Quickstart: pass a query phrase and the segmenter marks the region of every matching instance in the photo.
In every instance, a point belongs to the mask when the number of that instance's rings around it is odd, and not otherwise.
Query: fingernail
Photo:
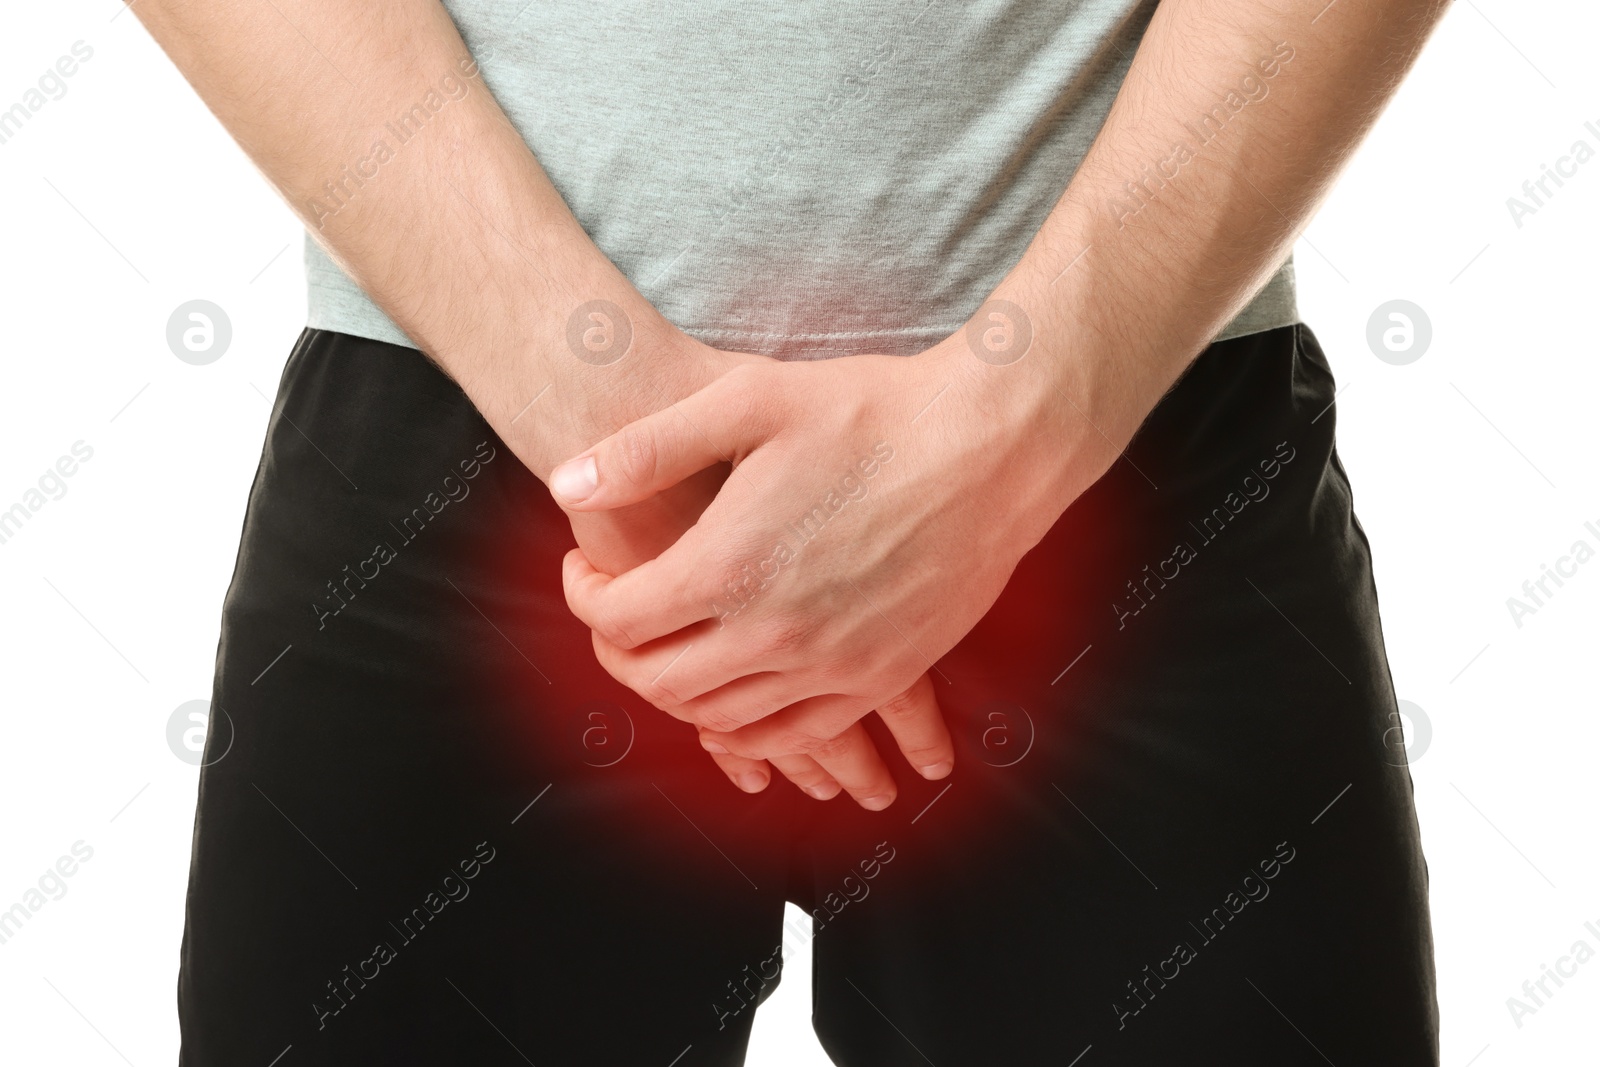
[[[747,793],[759,793],[767,787],[769,780],[766,775],[755,771],[749,771],[740,776],[737,785]]]
[[[594,456],[590,456],[568,462],[556,467],[551,476],[551,487],[563,498],[574,503],[580,503],[588,499],[597,487],[597,465]]]
[[[888,795],[877,795],[879,796],[869,797],[860,801],[861,806],[868,810],[877,811],[882,810],[887,807],[892,803],[894,798]]]
[[[926,778],[932,780],[941,779],[950,773],[953,768],[953,762],[946,760],[920,768],[920,773]]]
[[[829,800],[838,795],[840,791],[841,787],[836,784],[829,785],[819,785],[806,788],[806,792],[817,800]]]
[[[728,754],[728,749],[713,739],[708,737],[702,737],[701,742],[702,746],[705,750],[714,754]]]

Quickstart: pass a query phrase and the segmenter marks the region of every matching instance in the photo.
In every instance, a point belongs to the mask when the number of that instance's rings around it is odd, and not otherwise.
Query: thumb
[[[672,487],[700,470],[722,462],[735,462],[762,442],[756,412],[754,376],[733,371],[677,403],[627,425],[582,454],[555,467],[548,482],[556,502],[573,511],[606,510],[640,502]]]

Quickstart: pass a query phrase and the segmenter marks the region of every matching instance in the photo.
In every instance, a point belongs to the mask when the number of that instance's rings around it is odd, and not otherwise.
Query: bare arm
[[[139,0],[132,9],[207,104],[332,256],[421,348],[461,385],[484,416],[538,476],[547,476],[553,463],[614,428],[708,382],[727,359],[685,337],[662,318],[590,241],[486,87],[440,0],[273,0]],[[608,299],[630,319],[633,335],[630,355],[611,366],[597,366],[573,356],[567,341],[568,320],[581,304]],[[418,103],[432,109],[416,133],[394,125]],[[548,386],[526,418],[517,415]]]
[[[535,474],[547,479],[555,463],[633,420],[691,394],[730,368],[758,357],[716,351],[687,337],[665,320],[591,242],[485,86],[440,0],[208,0],[139,0],[133,9],[198,93],[337,262],[408,335],[460,385],[488,422]],[[620,512],[570,515],[585,555],[617,574],[659,554],[692,525],[722,479],[714,468],[673,491]],[[889,776],[869,739],[856,735],[825,768],[806,756],[775,757],[773,763],[797,784],[825,797],[845,787],[858,796],[877,795]],[[631,327],[632,347],[614,363],[606,353],[582,359],[572,345],[574,312],[600,300],[620,311],[612,338]],[[765,766],[721,753],[716,760],[740,788],[759,792],[770,779]],[[918,717],[922,732],[947,749],[950,741],[935,708]],[[396,128],[419,102],[427,112],[412,130]],[[605,326],[579,315],[577,332]]]
[[[1111,439],[1084,449],[1085,469],[1065,472],[1067,503],[1102,471],[1177,377],[1274,272],[1417,56],[1448,4],[1439,0],[1308,0],[1275,4],[1252,0],[1166,0],[1158,8],[1107,121],[1080,169],[1020,263],[993,295],[1025,308],[1047,359],[1025,359],[1013,367],[972,366],[990,387],[1003,381],[1032,407],[1060,410],[1063,391]],[[1068,410],[1069,432],[1081,436],[1083,417]]]

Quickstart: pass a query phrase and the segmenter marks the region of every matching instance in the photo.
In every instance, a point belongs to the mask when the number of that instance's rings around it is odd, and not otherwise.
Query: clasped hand
[[[1034,411],[995,385],[1001,370],[973,360],[958,335],[914,357],[862,356],[814,362],[761,361],[738,366],[683,400],[626,426],[552,472],[551,491],[569,512],[605,511],[645,501],[709,467],[729,462],[733,470],[695,524],[657,557],[617,576],[602,573],[576,548],[563,561],[568,607],[592,630],[595,654],[608,672],[658,708],[699,728],[701,743],[737,783],[753,762],[767,760],[816,796],[834,795],[830,777],[867,808],[885,808],[895,797],[894,781],[859,723],[877,709],[906,758],[927,778],[943,778],[953,767],[954,749],[934,696],[941,681],[935,665],[992,607],[1023,554],[1040,540],[1061,511],[1059,465]]]

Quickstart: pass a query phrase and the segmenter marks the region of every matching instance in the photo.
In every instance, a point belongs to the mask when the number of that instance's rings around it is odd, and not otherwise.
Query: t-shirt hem
[[[686,333],[717,348],[761,350],[774,342],[806,345],[808,358],[823,359],[860,351],[877,351],[889,354],[910,354],[932,346],[962,328],[963,324],[943,326],[811,334],[718,327],[682,326]],[[337,332],[416,349],[420,347],[363,294],[353,292],[344,284],[321,282],[313,271],[308,271],[308,328]],[[1292,260],[1286,261],[1246,307],[1211,340],[1216,343],[1291,325],[1299,321]]]

